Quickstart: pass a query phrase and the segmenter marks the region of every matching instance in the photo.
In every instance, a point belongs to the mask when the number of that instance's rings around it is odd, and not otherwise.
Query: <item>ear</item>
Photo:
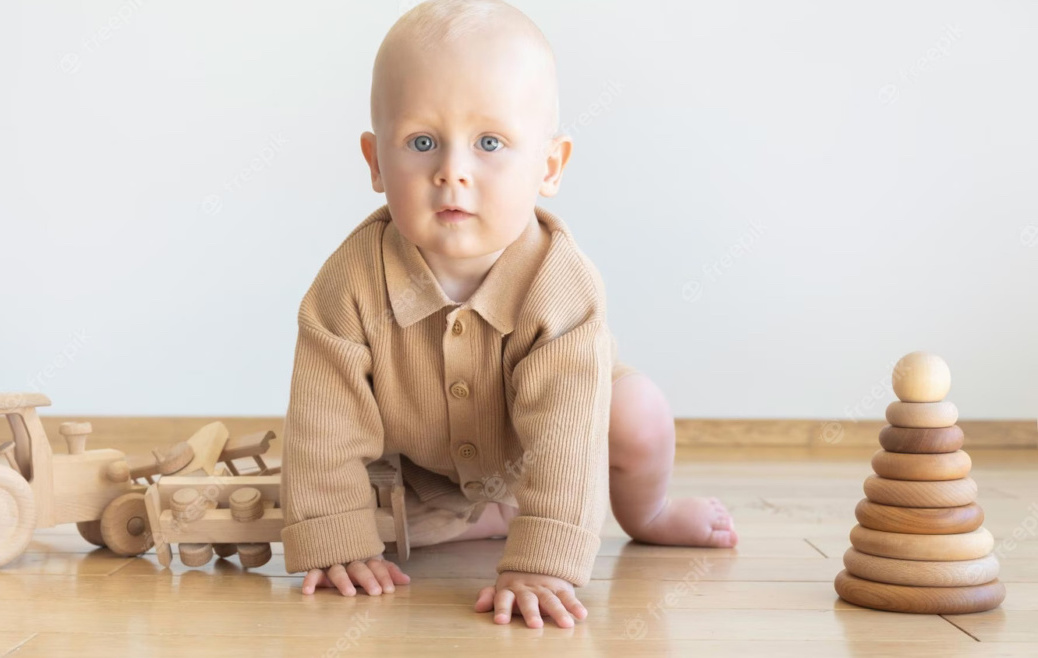
[[[573,139],[568,135],[560,135],[551,140],[547,150],[546,174],[539,188],[539,194],[545,197],[550,197],[556,194],[561,183],[563,171],[572,153]]]
[[[372,187],[375,192],[380,193],[384,193],[385,191],[381,176],[377,155],[377,139],[373,132],[364,132],[361,137],[361,147],[364,157],[368,164],[371,171]]]

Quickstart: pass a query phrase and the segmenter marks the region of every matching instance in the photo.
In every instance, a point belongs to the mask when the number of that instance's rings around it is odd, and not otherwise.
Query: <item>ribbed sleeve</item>
[[[600,543],[599,536],[608,505],[608,431],[611,394],[611,336],[604,321],[593,314],[587,321],[531,351],[516,366],[512,375],[516,393],[511,416],[524,452],[524,468],[514,490],[521,514],[512,520],[498,572],[508,570],[553,575],[581,587],[588,582]]]
[[[383,428],[378,407],[370,384],[372,357],[369,347],[334,335],[307,316],[305,302],[300,317],[289,407],[286,419],[281,491],[281,502],[285,518],[282,536],[287,572],[293,573],[376,556],[385,550],[376,528],[371,487],[365,465],[383,454]]]

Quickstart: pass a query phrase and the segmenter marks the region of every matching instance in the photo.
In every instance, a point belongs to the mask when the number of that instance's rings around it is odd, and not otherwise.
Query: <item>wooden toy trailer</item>
[[[205,566],[215,555],[226,557],[238,553],[242,567],[259,567],[271,559],[270,543],[279,542],[284,522],[280,501],[280,475],[188,476],[164,476],[147,489],[145,501],[150,526],[160,564],[169,567],[172,562],[172,544],[177,544],[181,562],[187,566]],[[387,551],[396,553],[400,560],[408,560],[409,549],[404,502],[404,489],[398,456],[392,456],[367,465],[372,485],[371,505],[375,510],[380,537],[387,546]]]

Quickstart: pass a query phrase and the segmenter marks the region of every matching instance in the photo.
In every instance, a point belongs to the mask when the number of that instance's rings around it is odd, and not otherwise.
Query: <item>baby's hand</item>
[[[352,561],[348,565],[336,564],[327,569],[311,569],[303,579],[302,594],[313,594],[315,587],[337,587],[343,596],[352,596],[357,593],[354,583],[363,587],[369,595],[380,595],[382,591],[393,592],[396,585],[406,584],[411,580],[397,565],[384,559],[381,555],[365,560]]]
[[[511,623],[514,602],[530,628],[543,627],[542,612],[547,613],[561,628],[569,628],[574,626],[573,616],[582,621],[587,615],[587,610],[576,597],[572,584],[566,580],[546,575],[513,571],[504,571],[499,574],[496,585],[483,588],[479,593],[475,608],[478,613],[495,610],[494,621],[499,624]]]

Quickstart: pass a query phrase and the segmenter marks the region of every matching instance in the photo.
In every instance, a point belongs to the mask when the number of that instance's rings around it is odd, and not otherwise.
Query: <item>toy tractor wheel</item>
[[[116,554],[129,557],[136,556],[144,553],[154,545],[153,539],[148,524],[144,493],[127,493],[113,500],[104,510],[101,520],[101,533],[105,545]]]
[[[77,522],[77,530],[83,539],[90,543],[100,547],[105,547],[105,542],[101,530],[101,520]]]
[[[36,511],[32,489],[26,480],[18,473],[8,467],[0,467],[0,568],[20,556],[28,546],[36,525]]]

